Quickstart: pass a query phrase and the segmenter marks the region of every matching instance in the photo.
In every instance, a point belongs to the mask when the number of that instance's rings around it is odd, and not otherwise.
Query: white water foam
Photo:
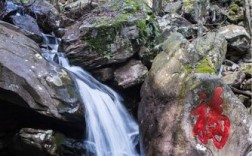
[[[89,74],[80,67],[72,66],[69,64],[68,60],[63,53],[58,53],[58,42],[55,37],[55,43],[48,43],[50,42],[47,36],[44,36],[46,44],[53,48],[51,50],[47,50],[43,55],[47,60],[53,61],[57,60],[58,65],[59,64],[71,72],[72,72],[75,77],[77,84],[78,89],[82,100],[85,105],[85,110],[86,128],[87,126],[86,135],[86,140],[84,141],[84,145],[88,152],[83,155],[98,156],[135,156],[139,155],[136,149],[136,145],[138,144],[138,137],[139,131],[137,123],[134,120],[128,113],[121,101],[123,101],[118,94],[108,87],[102,84],[95,79]]]

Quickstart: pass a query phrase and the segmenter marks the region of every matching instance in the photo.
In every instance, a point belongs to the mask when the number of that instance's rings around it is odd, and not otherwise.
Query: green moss
[[[239,8],[239,4],[238,6],[235,2],[232,2],[230,6],[229,11],[238,12]]]
[[[214,74],[215,73],[215,69],[212,67],[211,66],[211,65],[208,60],[209,59],[205,59],[201,60],[201,62],[196,66],[195,71],[197,73],[207,73]]]
[[[139,44],[137,45],[150,44],[146,47],[154,47],[155,44],[153,40],[157,35],[161,34],[158,25],[154,23],[157,21],[154,21],[154,17],[150,16],[144,11],[147,8],[142,1],[128,0],[120,1],[122,0],[115,0],[109,5],[105,7],[97,7],[95,12],[100,14],[104,12],[104,16],[98,16],[94,18],[90,18],[89,23],[95,27],[97,32],[94,33],[94,30],[86,30],[87,32],[82,39],[85,43],[88,43],[93,50],[99,54],[103,55],[104,57],[108,59],[112,56],[111,51],[111,44],[114,43],[116,36],[119,35],[121,29],[129,23],[135,22],[139,31],[139,36],[135,41]]]
[[[194,0],[183,0],[183,8],[186,13],[189,13],[194,7],[193,8],[194,4]]]
[[[92,35],[91,36],[92,31],[89,32],[89,34],[85,35],[91,38],[86,38],[85,40],[91,47],[91,48],[95,49],[96,52],[102,54],[105,58],[109,58],[109,57],[111,54],[111,47],[109,47],[111,43],[112,44],[114,42],[118,28],[111,26],[107,25],[109,26],[104,26],[100,27],[96,30],[93,31],[97,31],[97,36],[93,37],[91,37]]]
[[[229,7],[228,13],[229,17],[229,19],[233,22],[237,22],[241,20],[243,20],[244,17],[243,12],[240,8],[240,7],[236,2],[232,2],[230,6]]]

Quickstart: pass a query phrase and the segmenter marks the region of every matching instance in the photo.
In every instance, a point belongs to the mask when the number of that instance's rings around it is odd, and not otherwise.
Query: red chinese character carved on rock
[[[197,116],[198,118],[193,128],[193,134],[197,136],[200,141],[204,144],[207,144],[209,139],[212,139],[214,144],[216,148],[220,149],[223,148],[226,143],[228,139],[229,134],[230,122],[228,117],[222,114],[224,109],[220,106],[223,102],[223,98],[222,100],[221,95],[223,92],[223,88],[219,87],[216,87],[213,94],[212,98],[207,102],[206,103],[207,95],[203,92],[199,92],[198,95],[201,98],[200,103],[196,108],[192,110],[192,115]]]

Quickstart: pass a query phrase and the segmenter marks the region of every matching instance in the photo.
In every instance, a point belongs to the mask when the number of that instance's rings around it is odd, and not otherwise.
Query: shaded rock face
[[[226,39],[228,42],[228,50],[227,57],[232,57],[237,56],[236,59],[232,58],[230,59],[236,62],[239,58],[245,56],[249,51],[251,45],[250,44],[250,37],[248,33],[245,28],[240,26],[234,25],[230,25],[220,28],[219,33],[223,35]]]
[[[174,32],[163,44],[163,52],[157,55],[141,90],[141,102],[139,106],[138,114],[140,126],[140,134],[143,150],[146,155],[158,155],[162,156],[173,155],[195,155],[245,155],[249,153],[252,142],[251,137],[251,127],[252,119],[245,107],[234,95],[230,88],[219,78],[214,75],[220,67],[225,57],[227,44],[224,37],[216,33],[210,33],[203,37],[202,36],[190,43],[180,34]]]
[[[151,45],[155,37],[155,33],[154,33],[157,29],[156,24],[154,21],[146,12],[151,10],[142,3],[129,0],[130,1],[116,1],[109,3],[107,3],[95,9],[89,14],[86,15],[83,20],[68,28],[68,30],[64,36],[62,46],[68,57],[73,64],[81,65],[83,67],[87,69],[92,69],[109,64],[120,63],[124,62],[133,56],[137,51],[136,47],[147,46]]]
[[[15,130],[21,126],[28,123],[28,126],[42,127],[47,126],[50,128],[55,128],[58,126],[71,136],[72,131],[77,131],[76,136],[82,136],[85,126],[84,124],[83,106],[79,99],[79,95],[75,87],[75,83],[68,72],[64,69],[55,64],[47,62],[40,54],[41,51],[37,44],[14,29],[14,30],[8,28],[0,24],[0,45],[1,49],[0,66],[0,93],[1,107],[7,107],[10,112],[6,111],[5,113],[10,115],[13,107],[22,110],[17,112],[18,116],[14,118],[12,126],[8,125],[0,127],[0,131],[5,131],[6,128],[10,130]],[[4,119],[5,116],[0,115]],[[47,122],[48,124],[42,125]]]
[[[58,12],[57,9],[54,8],[54,6],[45,0],[36,0],[29,8],[30,11],[34,14],[35,14],[38,24],[42,30],[43,29],[46,32],[50,32],[54,31],[58,29],[60,25],[60,17]]]
[[[28,128],[22,128],[19,132],[14,135],[10,142],[12,144],[11,148],[14,149],[10,152],[15,155],[21,155],[32,156],[36,155],[40,156],[51,155],[69,156],[70,155],[74,156],[81,155],[80,151],[84,152],[84,150],[81,141],[70,139],[65,136],[62,134],[49,129],[45,130]],[[32,144],[30,143],[33,142]]]

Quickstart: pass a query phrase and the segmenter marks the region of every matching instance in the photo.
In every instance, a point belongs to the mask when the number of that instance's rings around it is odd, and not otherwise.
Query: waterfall
[[[122,100],[119,95],[107,86],[102,84],[95,79],[89,74],[80,67],[72,66],[70,65],[68,60],[63,53],[58,52],[59,40],[52,36],[44,35],[45,44],[50,48],[43,48],[43,55],[48,61],[52,61],[57,63],[68,70],[68,71],[72,72],[76,81],[79,92],[81,96],[81,99],[85,105],[85,117],[87,130],[86,131],[86,138],[83,143],[85,148],[88,152],[82,155],[89,156],[135,156],[139,155],[136,149],[136,145],[138,144],[138,134],[139,132],[137,123],[134,120],[128,113],[121,102]]]

